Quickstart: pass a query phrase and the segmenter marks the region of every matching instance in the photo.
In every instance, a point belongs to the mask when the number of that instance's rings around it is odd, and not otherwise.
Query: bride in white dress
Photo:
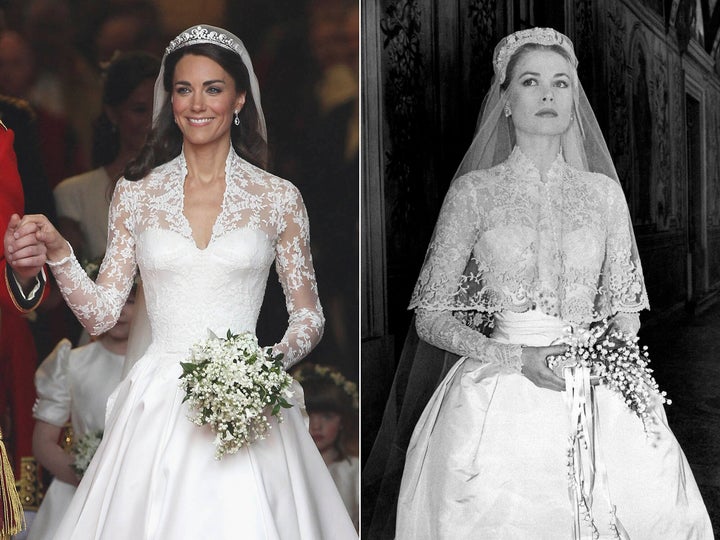
[[[284,423],[271,422],[269,437],[215,461],[212,431],[190,423],[179,384],[180,366],[192,344],[207,337],[209,329],[216,334],[254,332],[270,266],[274,261],[286,298],[290,324],[282,340],[272,347],[288,368],[306,355],[320,340],[324,324],[310,252],[308,219],[302,199],[295,186],[264,171],[265,131],[257,84],[247,52],[239,39],[224,30],[204,25],[183,31],[167,48],[156,86],[153,131],[144,150],[119,181],[110,207],[108,251],[95,284],[87,278],[67,243],[43,216],[24,216],[12,251],[18,259],[44,244],[49,262],[65,299],[85,327],[94,335],[114,325],[138,267],[142,276],[152,338],[150,345],[109,399],[104,438],[54,538],[59,539],[277,539],[335,539],[358,538],[340,497],[310,436],[298,403],[284,412]]]
[[[603,386],[596,387],[595,447],[587,450],[582,488],[587,494],[587,509],[577,506],[569,470],[570,433],[574,428],[566,402],[565,381],[547,367],[547,357],[567,351],[562,339],[608,317],[614,329],[634,334],[640,329],[638,312],[649,307],[640,263],[624,196],[601,133],[577,77],[577,61],[570,40],[554,30],[537,28],[514,33],[501,41],[494,54],[495,79],[483,106],[476,136],[446,196],[410,305],[416,312],[416,330],[421,340],[460,356],[438,386],[416,424],[407,449],[397,505],[395,538],[413,540],[469,539],[546,540],[591,538],[646,539],[709,539],[713,537],[708,515],[685,457],[668,426],[659,396],[650,413],[658,437],[654,444],[647,437],[641,420],[626,407],[621,397]],[[373,523],[369,539],[390,537],[392,528]],[[377,504],[376,519],[389,507],[386,500]],[[488,337],[480,331],[490,319],[493,331]],[[392,470],[387,468],[384,480],[392,484]]]

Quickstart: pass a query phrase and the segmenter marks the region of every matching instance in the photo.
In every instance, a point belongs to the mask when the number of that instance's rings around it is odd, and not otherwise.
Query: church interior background
[[[602,128],[623,185],[632,216],[652,309],[642,315],[645,328],[679,314],[699,312],[713,303],[720,291],[720,7],[715,0],[373,0],[362,4],[362,119],[361,304],[363,431],[363,456],[368,457],[412,315],[406,309],[442,200],[454,172],[471,139],[483,96],[490,86],[492,50],[503,36],[526,27],[551,26],[571,37],[579,59],[579,75]]]

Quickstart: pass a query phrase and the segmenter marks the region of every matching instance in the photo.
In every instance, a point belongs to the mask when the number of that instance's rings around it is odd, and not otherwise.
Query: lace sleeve
[[[132,286],[136,270],[135,245],[133,231],[134,200],[130,182],[121,179],[116,188],[110,207],[109,220],[108,245],[96,282],[91,281],[74,255],[59,263],[55,263],[51,267],[61,292],[67,303],[83,326],[93,335],[101,334],[114,326]]]
[[[520,345],[513,345],[500,343],[467,326],[453,316],[449,311],[430,311],[423,309],[416,309],[416,327],[419,338],[441,349],[463,356],[471,357],[486,363],[495,363],[518,371],[522,368],[521,359],[522,349]]]
[[[600,278],[599,297],[599,312],[605,316],[613,315],[619,312],[634,313],[649,308],[649,304],[640,260],[634,247],[634,235],[627,206],[622,188],[616,182],[610,182],[608,193],[606,251]]]
[[[308,354],[321,339],[325,321],[319,299],[309,240],[309,222],[305,206],[298,190],[290,184],[285,201],[276,248],[276,270],[284,292],[289,319],[289,325],[281,341],[273,347],[274,351],[284,355],[283,362],[286,368],[290,367]]]
[[[462,300],[466,296],[468,284],[465,279],[464,272],[472,256],[473,247],[484,225],[480,201],[478,200],[477,177],[472,173],[459,178],[452,183],[444,200],[427,253],[408,308],[424,308],[434,310],[443,310],[462,309],[463,304],[470,305]],[[476,279],[480,279],[477,273]]]

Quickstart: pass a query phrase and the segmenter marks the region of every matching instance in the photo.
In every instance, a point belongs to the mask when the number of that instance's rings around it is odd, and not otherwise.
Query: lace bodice
[[[183,154],[154,170],[145,178],[136,182],[119,180],[111,203],[107,252],[95,284],[87,277],[75,258],[52,267],[64,297],[84,326],[93,334],[102,333],[114,325],[132,285],[137,266],[142,274],[154,348],[185,352],[190,344],[207,336],[208,329],[223,336],[229,328],[235,332],[254,331],[264,294],[268,272],[273,260],[285,295],[289,319],[288,331],[274,349],[284,355],[287,367],[305,356],[320,339],[324,323],[310,252],[308,218],[300,193],[293,185],[247,163],[230,149],[225,170],[226,186],[221,209],[213,228],[210,242],[204,250],[196,246],[189,223],[183,213],[184,185],[187,169]]]
[[[623,312],[634,313],[649,307],[640,262],[633,254],[633,233],[623,192],[618,184],[606,176],[572,169],[559,155],[543,179],[533,163],[516,147],[507,161],[491,169],[471,172],[454,181],[445,199],[425,262],[413,294],[410,307],[418,309],[418,330],[421,337],[462,354],[477,351],[477,333],[455,324],[447,318],[450,312],[484,312],[490,314],[505,310],[520,312],[535,309],[568,322],[583,325]],[[506,349],[501,347],[498,356],[507,361]]]

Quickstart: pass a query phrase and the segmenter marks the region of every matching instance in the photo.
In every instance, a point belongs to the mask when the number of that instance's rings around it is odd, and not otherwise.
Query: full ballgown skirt
[[[416,427],[409,445],[399,498],[396,534],[398,539],[429,540],[477,538],[554,540],[572,537],[573,510],[568,493],[569,414],[562,393],[539,388],[520,373],[498,365],[463,357],[453,366],[431,398]],[[661,404],[652,409],[659,438],[655,444],[649,444],[641,421],[615,393],[602,386],[597,388],[600,459],[606,468],[610,498],[617,509],[617,516],[632,540],[685,539],[712,539],[713,535],[707,512],[684,454],[670,430]],[[560,320],[535,310],[522,313],[505,312],[496,316],[494,338],[500,342],[547,347],[565,334],[568,327]],[[593,516],[602,538],[610,538],[608,504],[599,485],[599,468],[594,493]],[[583,532],[591,538],[588,528]]]
[[[291,185],[245,163],[231,149],[226,167],[226,193],[209,245],[198,249],[182,212],[183,202],[182,183],[187,173],[183,154],[138,183],[119,182],[111,212],[111,238],[108,253],[115,249],[111,270],[101,268],[99,280],[113,271],[122,274],[123,288],[133,272],[115,265],[127,253],[126,264],[140,267],[153,341],[108,400],[105,436],[55,536],[56,540],[260,539],[275,540],[329,540],[358,538],[331,477],[310,436],[301,410],[302,392],[299,388],[292,408],[283,410],[284,422],[272,421],[268,437],[219,460],[214,460],[214,435],[208,426],[199,427],[187,420],[188,407],[178,381],[191,344],[208,337],[208,330],[223,337],[229,328],[235,333],[254,332],[270,266],[277,258],[291,316],[292,345],[300,347],[313,328],[300,323],[310,310],[297,309],[295,292],[314,282],[314,275],[299,273],[308,261],[299,256],[307,246],[307,217],[297,192]],[[288,223],[300,224],[303,238],[293,237],[287,243],[276,232]],[[288,357],[299,354],[291,348]]]

